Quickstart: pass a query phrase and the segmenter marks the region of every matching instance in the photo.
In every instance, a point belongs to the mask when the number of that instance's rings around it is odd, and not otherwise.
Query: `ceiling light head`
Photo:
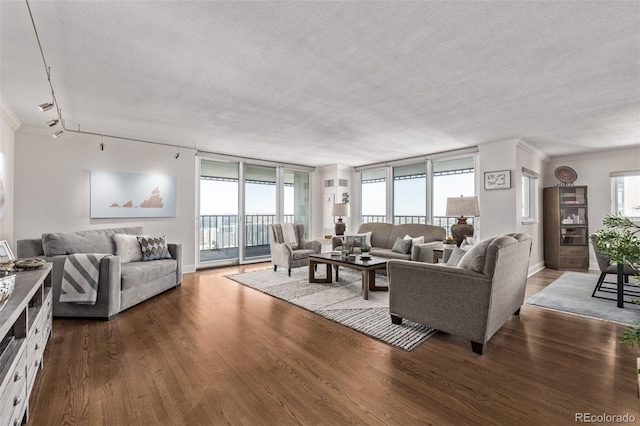
[[[100,150],[103,151],[104,151],[105,146],[104,143],[101,143],[100,146]]]
[[[54,139],[55,138],[58,138],[62,136],[63,135],[63,131],[61,130],[58,131],[53,134]]]
[[[51,119],[53,120],[49,120],[47,123],[48,126],[51,127],[56,126],[54,125],[58,124],[59,120],[57,119]]]
[[[39,109],[42,111],[47,111],[53,108],[53,103],[47,102],[39,105]]]
[[[175,154],[175,159],[178,159],[180,156],[180,152],[179,152]]]

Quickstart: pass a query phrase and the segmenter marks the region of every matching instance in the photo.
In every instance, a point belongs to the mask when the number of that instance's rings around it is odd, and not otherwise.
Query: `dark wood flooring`
[[[54,319],[54,338],[48,342],[43,369],[37,379],[30,403],[31,410],[30,425],[338,425],[349,424],[376,425],[466,425],[470,424],[539,425],[575,424],[575,413],[632,414],[640,422],[635,365],[640,352],[616,341],[624,326],[524,305],[520,317],[514,317],[490,340],[482,357],[472,352],[468,341],[440,332],[411,352],[391,347],[319,316],[222,277],[227,274],[271,267],[265,263],[216,269],[185,275],[184,284],[130,309],[110,321]],[[527,297],[537,292],[560,275],[559,271],[545,270],[528,279]]]

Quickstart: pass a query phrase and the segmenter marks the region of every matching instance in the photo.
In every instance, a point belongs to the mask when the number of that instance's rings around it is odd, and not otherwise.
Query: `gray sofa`
[[[456,251],[461,249],[455,247],[451,259],[459,259],[457,264],[430,264],[409,261],[389,260],[387,267],[389,282],[389,308],[393,324],[401,324],[403,318],[432,327],[441,331],[469,339],[474,352],[482,354],[484,345],[513,314],[518,315],[524,298],[532,240],[528,234],[518,233],[488,238],[478,243],[460,257]]]
[[[396,225],[388,223],[374,222],[362,224],[356,234],[362,234],[371,232],[371,255],[393,259],[411,260],[432,263],[433,261],[433,247],[440,247],[446,236],[446,230],[442,227],[424,224],[408,224]],[[414,238],[424,236],[424,243],[420,244],[412,244],[410,253],[402,253],[391,251],[397,238],[404,238],[407,234]],[[344,237],[332,237],[332,244],[333,250],[339,250],[344,242]]]
[[[149,261],[130,261],[127,253],[118,253],[114,239],[115,234],[143,235],[143,227],[130,227],[84,231],[69,233],[51,233],[43,234],[42,238],[17,240],[17,257],[41,257],[53,264],[52,278],[53,294],[53,317],[85,317],[109,319],[120,312],[166,290],[182,284],[182,244],[166,244],[172,259],[165,259]],[[105,253],[111,255],[102,258],[100,262],[96,304],[91,305],[65,302],[60,302],[61,286],[64,263],[68,255],[76,253]]]

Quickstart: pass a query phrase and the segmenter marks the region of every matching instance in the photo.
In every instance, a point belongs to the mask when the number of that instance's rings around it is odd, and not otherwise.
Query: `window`
[[[394,224],[405,224],[409,223],[426,224],[426,162],[416,164],[406,165],[393,167],[393,194],[394,202],[393,206]]]
[[[457,222],[457,218],[453,217],[447,217],[446,212],[447,198],[451,197],[470,196],[475,196],[475,157],[463,157],[461,158],[434,161],[432,169],[433,181],[432,185],[433,203],[433,217],[432,224],[438,226],[444,227],[447,231],[447,235],[451,234],[450,227]],[[474,218],[467,218],[467,223],[474,225]]]
[[[386,222],[386,168],[366,171],[361,172],[361,223],[376,222]]]
[[[640,222],[640,170],[633,171],[611,172],[612,188],[612,211],[620,213],[630,218],[635,222]]]
[[[523,168],[522,173],[522,222],[536,222],[538,218],[537,212],[538,210],[538,186],[539,176],[536,172]]]

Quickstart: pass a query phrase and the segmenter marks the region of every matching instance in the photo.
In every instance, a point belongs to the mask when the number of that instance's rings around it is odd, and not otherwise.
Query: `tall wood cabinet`
[[[589,269],[589,256],[588,207],[588,195],[586,186],[557,186],[543,189],[544,249],[545,266],[554,269],[562,270],[569,269]]]

